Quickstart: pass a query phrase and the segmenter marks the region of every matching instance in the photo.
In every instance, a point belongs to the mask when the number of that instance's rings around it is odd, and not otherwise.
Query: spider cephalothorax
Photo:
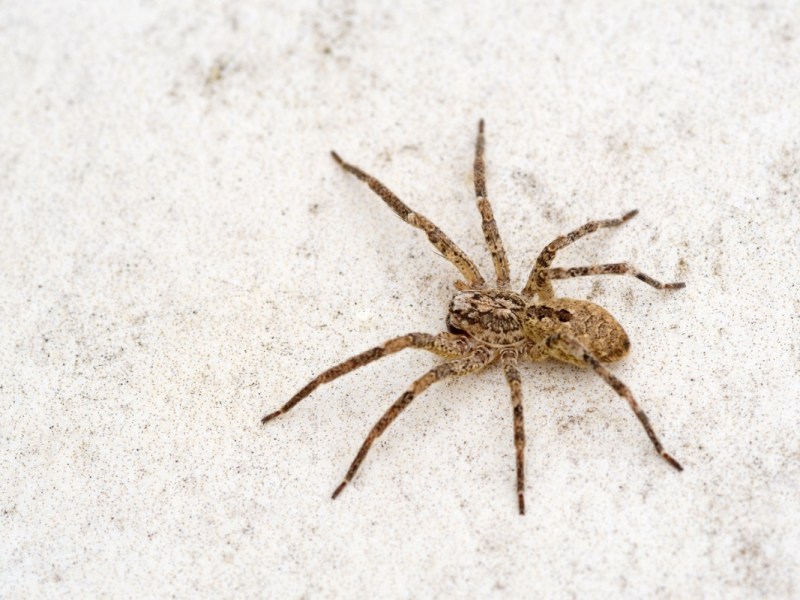
[[[591,222],[551,242],[540,254],[522,291],[517,293],[510,290],[510,275],[506,256],[486,193],[483,125],[480,121],[474,164],[475,190],[484,233],[497,275],[495,286],[488,285],[473,262],[437,227],[425,217],[411,210],[384,185],[358,168],[345,162],[333,151],[332,156],[342,168],[366,183],[406,222],[424,231],[436,249],[460,271],[464,279],[456,282],[457,292],[451,301],[446,321],[448,332],[436,334],[413,333],[393,339],[335,366],[316,377],[278,410],[263,417],[265,423],[289,410],[319,386],[378,359],[406,348],[424,349],[449,359],[416,380],[376,423],[361,447],[343,480],[333,493],[334,499],[353,477],[374,441],[419,394],[435,382],[450,377],[477,372],[496,362],[501,364],[511,391],[517,468],[517,491],[519,512],[524,515],[524,450],[525,442],[520,374],[517,366],[519,359],[542,360],[549,358],[593,369],[627,402],[641,423],[658,453],[677,470],[683,469],[663,448],[644,413],[627,387],[603,365],[623,358],[630,351],[630,342],[624,330],[606,310],[588,301],[556,297],[550,281],[588,275],[629,274],[658,289],[680,289],[684,283],[663,284],[625,263],[606,264],[564,269],[550,267],[557,252],[576,240],[601,228],[620,226],[638,213],[631,210],[620,218]]]

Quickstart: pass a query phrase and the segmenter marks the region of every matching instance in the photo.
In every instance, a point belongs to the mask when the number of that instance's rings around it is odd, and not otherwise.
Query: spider
[[[459,270],[464,279],[455,281],[456,292],[450,303],[446,323],[448,331],[437,334],[413,333],[391,339],[381,345],[354,356],[318,375],[280,408],[262,418],[264,424],[290,410],[320,386],[367,364],[407,348],[426,350],[448,359],[418,378],[383,415],[373,427],[331,498],[336,498],[353,478],[374,442],[415,398],[434,383],[449,378],[478,372],[495,363],[501,363],[511,394],[516,456],[516,483],[519,514],[525,514],[524,448],[525,442],[521,381],[518,362],[525,359],[536,361],[552,359],[592,369],[631,407],[659,455],[676,470],[682,471],[681,465],[664,450],[647,417],[627,386],[609,371],[604,364],[618,361],[629,353],[630,343],[625,331],[605,309],[589,301],[556,297],[551,281],[591,275],[631,275],[654,288],[672,290],[685,287],[684,283],[661,283],[626,263],[607,264],[566,268],[550,267],[557,252],[579,239],[602,228],[618,227],[639,213],[635,209],[618,218],[590,222],[548,244],[539,255],[520,294],[511,290],[509,265],[486,192],[484,153],[484,121],[479,121],[474,162],[474,185],[484,236],[494,264],[497,282],[493,285],[484,279],[473,261],[431,221],[411,209],[378,180],[331,152],[332,157],[341,168],[364,182],[398,215],[409,224],[422,230],[436,249]]]

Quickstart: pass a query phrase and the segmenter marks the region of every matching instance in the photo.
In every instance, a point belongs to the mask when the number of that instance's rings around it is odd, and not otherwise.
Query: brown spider
[[[411,402],[418,395],[434,383],[446,378],[477,372],[497,361],[501,363],[510,389],[514,420],[519,514],[524,514],[524,451],[525,441],[520,373],[516,364],[520,358],[538,361],[550,358],[592,369],[627,402],[640,421],[656,450],[671,466],[680,471],[682,466],[664,450],[647,417],[626,385],[613,375],[603,364],[618,361],[629,352],[630,342],[624,330],[606,310],[588,301],[556,297],[550,281],[588,275],[631,275],[658,289],[680,289],[685,283],[663,284],[625,263],[597,265],[563,269],[550,266],[558,250],[599,229],[619,226],[636,215],[638,210],[630,211],[620,218],[590,222],[547,245],[539,256],[521,293],[511,291],[508,262],[486,192],[484,156],[484,123],[480,120],[474,162],[474,179],[477,204],[487,245],[491,253],[497,277],[496,286],[487,284],[474,263],[437,227],[425,217],[413,211],[379,181],[332,153],[333,158],[342,168],[367,184],[407,223],[424,231],[435,248],[460,271],[466,281],[455,281],[458,291],[451,301],[446,321],[449,333],[411,333],[391,340],[343,362],[318,375],[278,410],[263,417],[262,424],[288,411],[318,387],[371,362],[407,348],[423,349],[450,358],[415,381],[376,423],[363,443],[344,478],[331,497],[335,499],[354,476],[373,443]]]

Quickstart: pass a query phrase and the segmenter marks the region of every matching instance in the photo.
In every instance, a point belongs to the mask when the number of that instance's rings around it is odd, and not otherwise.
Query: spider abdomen
[[[591,302],[566,298],[555,298],[544,304],[532,304],[527,308],[524,329],[530,340],[543,342],[555,334],[568,334],[576,338],[600,361],[606,363],[618,361],[628,354],[630,347],[629,338],[622,327],[608,311]],[[582,366],[586,364],[578,358],[555,348],[547,354],[552,358]]]

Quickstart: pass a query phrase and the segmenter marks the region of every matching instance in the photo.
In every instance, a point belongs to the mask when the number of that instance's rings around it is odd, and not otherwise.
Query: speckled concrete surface
[[[800,595],[800,291],[800,13],[795,2],[688,3],[606,2],[433,3],[351,2],[11,2],[0,4],[0,240],[0,596],[357,597],[473,597],[788,598]],[[337,169],[327,153],[332,148],[374,174],[440,226],[490,273],[470,186],[474,133],[479,117],[487,118],[489,190],[518,287],[544,244],[591,218],[610,218],[637,207],[642,214],[621,229],[601,232],[559,254],[558,266],[627,260],[657,278],[688,282],[683,292],[658,292],[631,278],[589,278],[557,284],[562,294],[598,301],[618,317],[633,340],[633,354],[612,370],[633,388],[667,447],[686,467],[679,475],[660,460],[625,404],[593,374],[553,363],[523,368],[528,444],[528,515],[516,515],[511,412],[507,388],[498,369],[430,389],[377,442],[354,483],[333,503],[329,497],[378,415],[436,358],[412,353],[392,357],[317,391],[291,414],[263,428],[258,422],[322,369],[390,337],[411,331],[440,332],[457,272],[362,185]]]

